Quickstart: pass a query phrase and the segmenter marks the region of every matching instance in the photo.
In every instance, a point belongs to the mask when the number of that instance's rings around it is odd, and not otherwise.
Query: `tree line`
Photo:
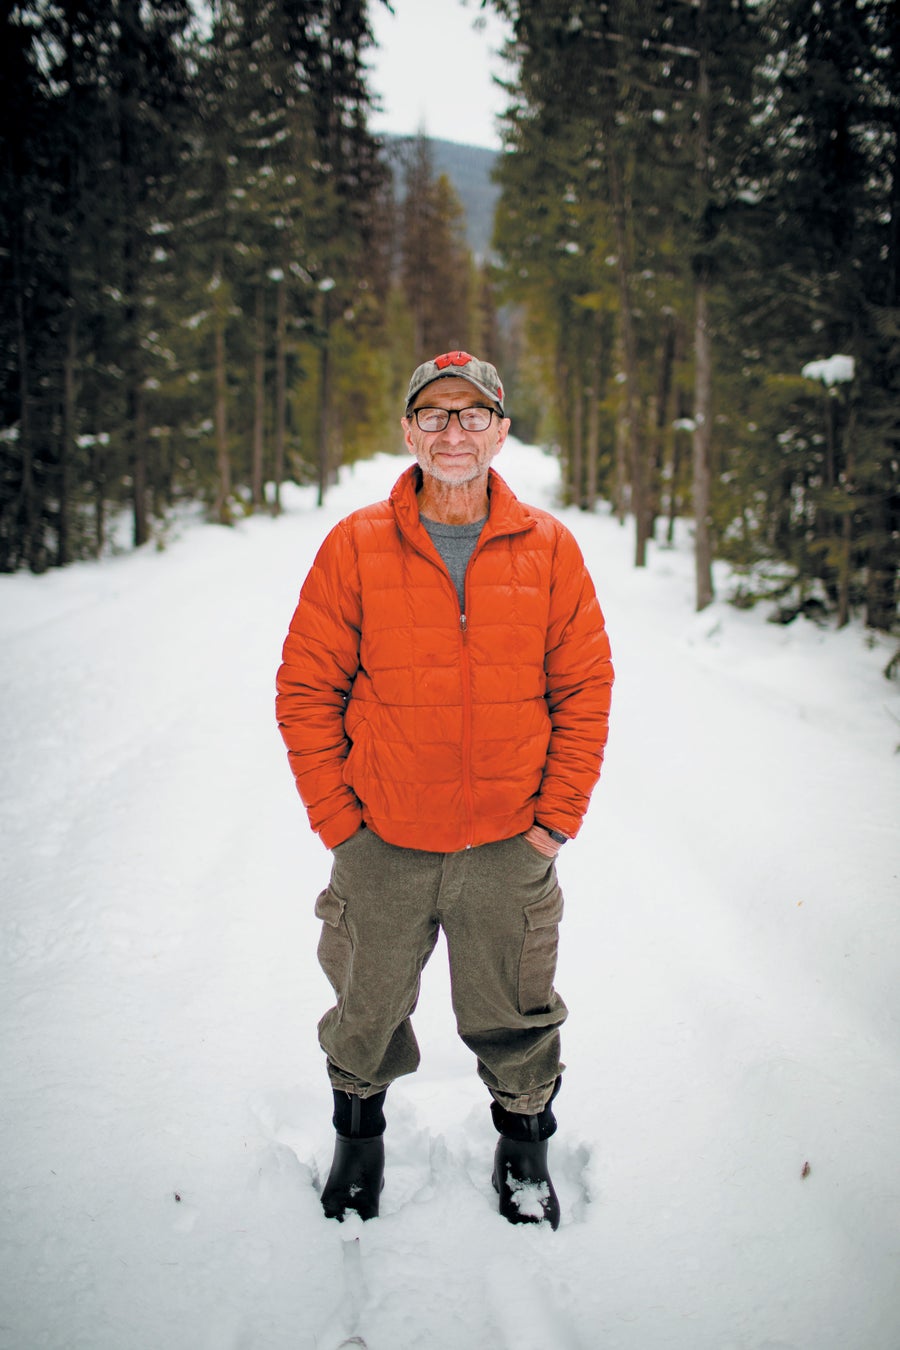
[[[220,523],[248,510],[278,510],[284,480],[317,483],[320,501],[341,462],[397,445],[397,415],[411,366],[438,351],[462,346],[493,356],[504,373],[519,435],[558,447],[568,501],[589,511],[603,498],[635,523],[635,564],[684,517],[693,518],[698,608],[712,600],[712,560],[725,557],[744,573],[743,598],[777,597],[784,617],[816,607],[887,630],[895,622],[900,541],[900,15],[886,0],[484,0],[510,21],[508,105],[497,172],[501,192],[491,261],[472,258],[457,192],[435,169],[425,137],[387,147],[371,134],[366,58],[373,42],[367,0],[162,0],[40,0],[3,7],[0,34],[0,570],[56,566],[105,548],[113,513],[129,504],[135,545],[146,541],[177,500],[200,499]]]
[[[643,565],[648,543],[684,513],[694,517],[697,607],[713,599],[712,559],[724,556],[744,571],[747,604],[761,592],[780,599],[783,616],[819,606],[845,622],[856,607],[876,629],[896,622],[900,520],[900,7],[886,0],[493,0],[514,28],[497,237],[507,296],[526,306],[532,352],[541,354],[533,423],[562,446],[569,500],[590,509],[601,494],[635,519],[635,562]]]
[[[194,10],[186,0],[40,1],[5,7],[0,35],[0,332],[4,356],[0,389],[0,570],[42,569],[100,552],[107,545],[113,513],[130,508],[135,546],[145,542],[175,502],[203,499],[213,520],[228,524],[240,511],[280,509],[280,485],[287,479],[318,483],[320,500],[341,462],[397,443],[398,408],[411,367],[450,338],[459,346],[479,340],[470,322],[481,297],[477,270],[466,246],[460,205],[445,177],[435,174],[425,139],[393,149],[406,161],[406,197],[394,194],[391,157],[368,129],[371,101],[364,58],[373,40],[363,0],[222,0]]]

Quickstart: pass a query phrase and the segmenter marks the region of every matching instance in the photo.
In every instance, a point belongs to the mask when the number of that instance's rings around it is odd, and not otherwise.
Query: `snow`
[[[853,381],[855,374],[855,362],[852,356],[837,354],[829,358],[807,363],[802,369],[801,373],[803,378],[822,382],[828,387],[841,383],[847,383]]]
[[[895,1350],[900,1342],[900,982],[898,978],[898,689],[881,675],[893,646],[853,626],[838,634],[800,619],[786,627],[720,602],[695,616],[688,540],[633,570],[631,532],[607,516],[562,512],[585,551],[608,617],[618,675],[607,764],[584,830],[559,861],[566,904],[558,985],[571,1010],[564,1034],[566,1073],[550,1155],[563,1213],[560,1230],[504,1222],[490,1181],[494,1137],[485,1092],[453,1028],[442,945],[429,966],[416,1022],[424,1062],[388,1093],[387,1180],[378,1221],[325,1221],[314,1186],[331,1159],[330,1097],[314,1029],[331,996],[317,965],[314,902],[330,866],[295,796],[273,715],[273,677],[297,591],[326,528],[355,505],[384,495],[405,462],[385,456],[347,471],[321,510],[309,490],[292,490],[282,519],[251,518],[230,530],[185,521],[166,546],[45,575],[0,577],[0,686],[3,722],[0,1142],[4,1159],[0,1344],[4,1350],[326,1350],[363,1341],[372,1350]],[[498,466],[523,499],[553,505],[556,466],[535,449],[509,443]]]

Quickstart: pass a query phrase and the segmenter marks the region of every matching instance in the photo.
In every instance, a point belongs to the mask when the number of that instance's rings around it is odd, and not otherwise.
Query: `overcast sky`
[[[508,29],[492,11],[482,12],[478,0],[392,0],[393,16],[380,0],[372,0],[369,10],[377,47],[366,56],[371,72],[371,87],[383,103],[383,112],[374,115],[371,124],[374,131],[415,136],[422,129],[429,137],[497,149],[501,147],[494,120],[505,104],[505,95],[492,83],[492,76],[507,73],[498,53]]]

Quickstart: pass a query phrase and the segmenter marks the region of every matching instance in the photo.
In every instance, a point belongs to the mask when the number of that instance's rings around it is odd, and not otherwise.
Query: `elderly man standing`
[[[493,364],[453,351],[418,366],[410,381],[402,429],[415,463],[397,480],[389,499],[351,513],[327,535],[300,593],[277,678],[277,715],[290,763],[312,827],[334,855],[330,883],[315,905],[323,924],[318,956],[337,998],[318,1026],[334,1096],[335,1154],[320,1200],[328,1217],[377,1216],[384,1177],[384,1100],[390,1083],[417,1068],[419,1055],[411,1023],[423,968],[443,928],[448,946],[453,1006],[459,1035],[476,1056],[499,1136],[492,1170],[500,1211],[510,1222],[559,1222],[559,1204],[548,1170],[548,1140],[557,1128],[551,1104],[561,1084],[560,1029],[567,1010],[554,985],[562,897],[553,860],[562,845],[577,834],[600,770],[606,738],[613,672],[602,613],[575,539],[552,514],[520,503],[491,465],[510,432],[501,382]]]

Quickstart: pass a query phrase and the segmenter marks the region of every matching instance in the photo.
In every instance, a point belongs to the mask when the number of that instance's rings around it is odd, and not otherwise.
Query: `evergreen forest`
[[[222,526],[251,511],[279,512],[284,482],[315,484],[321,502],[341,465],[398,446],[403,393],[415,363],[460,347],[495,360],[505,379],[514,433],[559,455],[567,503],[591,512],[603,502],[633,529],[636,567],[687,518],[695,544],[697,609],[713,600],[713,561],[726,558],[742,577],[737,603],[768,599],[785,623],[800,612],[842,626],[854,615],[881,632],[896,628],[900,540],[900,5],[880,0],[482,0],[510,21],[503,145],[493,170],[497,206],[489,249],[473,249],[466,223],[466,156],[444,172],[428,139],[382,140],[370,131],[371,0],[35,0],[2,6],[0,26],[0,571],[41,571],[105,552],[125,510],[135,547],[160,539],[176,505],[196,501]]]

